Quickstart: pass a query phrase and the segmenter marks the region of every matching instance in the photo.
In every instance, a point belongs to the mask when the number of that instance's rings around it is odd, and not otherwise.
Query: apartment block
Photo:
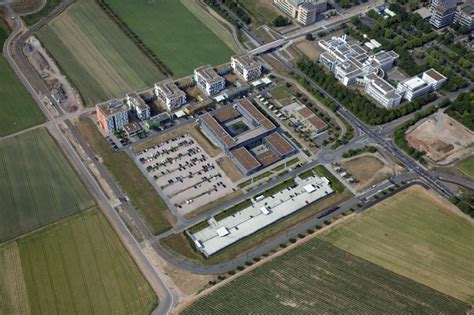
[[[169,111],[175,110],[186,104],[187,100],[186,94],[181,90],[179,88],[175,82],[171,79],[167,79],[158,83],[154,85],[154,93],[157,98],[164,102],[167,107]]]
[[[446,82],[447,78],[435,70],[433,69],[429,69],[422,74],[408,79],[403,81],[398,84],[397,89],[399,92],[404,94],[404,98],[411,101],[419,97],[427,94],[433,91],[438,89]]]
[[[317,14],[321,13],[327,10],[327,0],[273,0],[274,3],[279,9],[292,18],[297,20],[297,22],[303,25],[308,25],[314,23],[316,19]]]
[[[446,26],[450,24],[453,20],[456,14],[456,10],[457,0],[432,0],[430,6],[430,10],[432,14],[430,19],[430,23],[436,28],[441,28]]]
[[[473,31],[474,29],[474,4],[470,3],[472,4],[467,4],[460,8],[457,12],[454,19],[454,23],[456,23],[460,25],[461,26],[466,27],[470,30],[468,31]]]
[[[194,79],[200,89],[202,90],[209,96],[216,94],[223,90],[225,87],[225,79],[219,75],[216,72],[211,65],[205,65],[194,70]]]
[[[138,118],[139,119],[143,121],[149,119],[151,115],[149,106],[145,103],[143,99],[136,93],[129,93],[126,97],[126,101],[128,106],[130,110],[136,114]]]
[[[261,77],[263,68],[260,62],[256,60],[248,54],[243,54],[231,57],[231,65],[235,73],[239,75],[246,81],[251,81]]]
[[[97,117],[99,124],[104,131],[109,135],[114,133],[124,128],[129,122],[128,114],[129,108],[123,101],[119,100],[114,100],[96,105],[96,111]]]

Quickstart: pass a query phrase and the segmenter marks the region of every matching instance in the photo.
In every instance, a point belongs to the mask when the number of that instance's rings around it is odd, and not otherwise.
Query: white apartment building
[[[128,106],[121,100],[114,100],[96,105],[96,111],[98,122],[101,127],[108,135],[113,134],[118,131],[124,128],[129,122],[128,112],[129,110]]]
[[[126,100],[128,107],[129,105],[129,109],[135,113],[139,119],[143,121],[149,119],[151,115],[149,106],[145,103],[143,99],[136,93],[130,93],[126,95]]]
[[[434,69],[429,69],[422,74],[408,79],[403,81],[398,84],[397,89],[399,92],[404,94],[404,98],[411,101],[419,97],[427,94],[433,91],[438,89],[446,82],[447,78]]]
[[[245,81],[251,81],[261,77],[263,68],[262,65],[248,54],[242,54],[235,56],[231,57],[231,65],[235,73],[241,76]]]
[[[459,10],[458,10],[456,14],[454,19],[454,23],[456,23],[469,29],[469,31],[473,31],[474,29],[474,3],[469,4],[465,5]]]
[[[441,28],[446,26],[450,24],[453,20],[456,14],[456,10],[457,0],[432,0],[430,6],[430,10],[432,14],[430,19],[430,23],[436,28]]]
[[[207,65],[201,67],[194,70],[194,79],[200,89],[202,90],[209,96],[216,94],[223,90],[225,87],[225,79],[217,74],[211,65]]]
[[[186,104],[187,100],[186,93],[179,89],[176,83],[172,79],[168,79],[157,83],[154,86],[154,93],[157,98],[164,102],[170,112],[171,111],[177,109]]]
[[[297,22],[303,25],[308,25],[314,23],[316,20],[317,13],[321,13],[327,10],[327,0],[274,0],[273,2],[279,9],[292,18],[297,20]]]
[[[396,106],[400,104],[402,100],[403,93],[401,93],[396,89],[392,85],[382,78],[373,73],[365,76],[365,92],[373,98],[380,104],[387,108],[391,108]]]

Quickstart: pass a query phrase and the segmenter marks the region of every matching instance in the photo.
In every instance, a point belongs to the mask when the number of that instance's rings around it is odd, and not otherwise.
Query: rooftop
[[[318,117],[316,116],[312,116],[314,117],[308,118],[308,122],[312,124],[315,128],[320,129],[326,128],[327,126],[327,124],[322,120]]]
[[[156,87],[160,89],[166,96],[168,98],[181,97],[185,95],[185,93],[181,90],[179,88],[175,82],[171,79],[166,79],[168,80],[161,81],[156,84]]]
[[[233,146],[235,143],[234,139],[230,136],[220,124],[208,113],[207,113],[202,116],[201,115],[201,119],[207,123],[207,124],[220,139],[228,146]]]
[[[250,171],[257,168],[261,165],[253,155],[244,147],[240,147],[240,148],[232,150],[231,153],[239,162],[246,170]]]
[[[217,73],[211,65],[206,65],[195,69],[196,74],[197,73],[206,80],[206,82],[210,84],[222,81],[225,78],[223,78],[217,74]]]
[[[114,99],[116,100],[112,100],[99,104],[96,105],[97,109],[100,110],[103,115],[107,117],[108,116],[114,115],[118,113],[124,112],[128,112],[128,106],[126,106],[122,100]]]
[[[446,77],[434,69],[430,69],[426,71],[423,73],[430,77],[434,80],[436,81],[440,81],[446,79]],[[473,6],[474,8],[474,5]]]
[[[247,68],[252,68],[259,67],[261,66],[259,62],[257,62],[251,55],[244,53],[246,54],[242,54],[235,56],[231,57],[235,59],[244,67]]]
[[[281,156],[286,155],[290,153],[295,150],[293,146],[282,136],[277,132],[273,132],[273,133],[264,138],[278,151],[278,152]]]
[[[244,109],[248,111],[253,118],[266,129],[270,130],[275,128],[275,125],[257,109],[250,101],[246,99],[243,99],[237,102],[244,108]]]
[[[140,110],[145,110],[149,108],[141,97],[135,92],[134,92],[127,94],[127,95],[136,107]]]

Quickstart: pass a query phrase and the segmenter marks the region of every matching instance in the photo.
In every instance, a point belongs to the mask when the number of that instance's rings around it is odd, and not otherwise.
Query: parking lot
[[[225,196],[235,191],[236,187],[227,176],[220,168],[213,157],[212,159],[192,137],[189,133],[178,136],[141,151],[136,154],[139,162],[147,175],[151,178],[183,215],[191,212],[209,203]]]

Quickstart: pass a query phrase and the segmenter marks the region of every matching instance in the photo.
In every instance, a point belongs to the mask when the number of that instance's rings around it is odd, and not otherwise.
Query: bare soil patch
[[[227,175],[231,180],[233,182],[235,182],[243,178],[244,176],[237,168],[232,160],[226,156],[217,159],[216,162]]]
[[[296,47],[308,57],[313,60],[319,60],[320,55],[321,51],[317,49],[314,42],[304,41],[302,41],[298,43],[297,42]]]
[[[357,156],[353,158],[346,160],[340,163],[347,171],[357,182],[353,184],[354,188],[358,191],[361,191],[386,178],[393,174],[393,170],[385,163],[380,155],[375,154],[373,155],[369,155]]]

